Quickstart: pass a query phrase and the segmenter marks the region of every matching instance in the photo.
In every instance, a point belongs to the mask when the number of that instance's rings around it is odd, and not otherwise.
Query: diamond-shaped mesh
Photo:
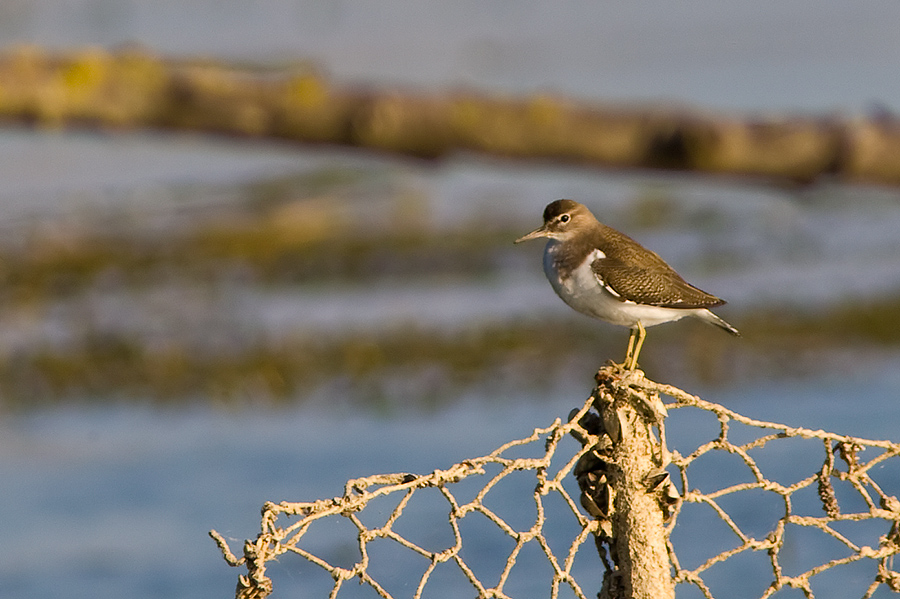
[[[595,398],[629,395],[646,405],[659,405],[660,394],[673,399],[660,409],[675,425],[668,434],[662,423],[648,420],[660,464],[648,464],[648,478],[660,494],[659,508],[666,513],[665,535],[672,573],[679,597],[781,597],[791,586],[807,597],[872,597],[881,592],[900,591],[900,573],[892,569],[893,556],[900,551],[900,501],[893,495],[900,486],[900,443],[867,440],[750,419],[675,388],[649,381],[639,372],[625,374],[610,368],[601,370],[601,385],[566,424],[558,420],[524,438],[508,442],[489,454],[425,475],[401,474],[379,475],[348,481],[342,496],[313,502],[264,504],[260,535],[244,544],[244,558],[236,559],[219,533],[211,531],[229,564],[249,568],[236,587],[238,599],[266,597],[274,588],[266,568],[285,571],[283,592],[294,584],[302,596],[410,598],[456,596],[501,597],[534,596],[595,597],[603,579],[614,571],[618,531],[609,529],[614,518],[595,507],[585,514],[589,502],[573,479],[591,452],[610,445],[609,433],[590,433],[584,422],[594,417]],[[602,596],[615,596],[622,590],[604,583]],[[609,509],[625,509],[610,500]]]
[[[752,419],[671,386],[645,381],[645,390],[670,396],[676,401],[666,405],[671,415],[673,408],[694,408],[716,416],[719,434],[687,452],[670,451],[671,462],[677,469],[683,501],[667,526],[669,550],[675,581],[694,584],[707,599],[715,596],[703,578],[717,565],[752,551],[765,557],[766,566],[760,569],[758,578],[768,577],[757,596],[766,598],[789,587],[800,589],[805,596],[851,597],[851,586],[862,587],[860,596],[872,598],[881,585],[900,593],[900,573],[892,569],[894,555],[900,552],[900,502],[894,494],[900,489],[900,443],[871,440]],[[731,547],[699,560],[693,555],[694,567],[685,567],[680,563],[679,519],[693,505],[709,507],[706,516],[723,524],[731,534]],[[729,459],[716,466],[728,471],[729,482],[716,484],[715,477],[706,476],[700,489],[690,474],[707,455],[724,452]],[[852,577],[832,576],[817,586],[814,581],[829,570],[865,561],[867,568],[853,570]],[[752,533],[739,520],[750,521],[745,512],[767,512],[769,525],[761,527],[757,516]],[[720,587],[748,584],[747,579],[722,581]],[[695,423],[702,414],[690,414],[685,420]],[[735,596],[734,592],[722,592],[720,596]]]

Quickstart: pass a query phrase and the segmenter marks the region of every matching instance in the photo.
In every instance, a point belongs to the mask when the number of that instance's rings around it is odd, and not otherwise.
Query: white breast
[[[622,301],[617,294],[605,286],[591,268],[593,262],[606,256],[599,249],[595,250],[566,279],[560,278],[556,257],[561,244],[557,241],[551,240],[546,247],[544,255],[544,271],[555,292],[567,304],[578,312],[618,325],[633,327],[640,321],[645,327],[672,321],[692,314],[692,310],[639,305],[631,301]]]

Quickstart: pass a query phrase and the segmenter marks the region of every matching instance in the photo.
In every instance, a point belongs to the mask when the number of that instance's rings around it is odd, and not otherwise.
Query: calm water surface
[[[4,482],[0,495],[0,526],[4,539],[0,557],[0,580],[5,596],[22,598],[107,596],[200,598],[230,596],[239,570],[228,568],[205,533],[213,527],[231,539],[235,549],[258,532],[258,510],[264,501],[303,501],[340,495],[346,480],[375,473],[398,472],[427,473],[469,457],[484,455],[509,439],[524,436],[575,408],[589,389],[589,379],[548,397],[471,398],[437,411],[387,414],[336,409],[229,410],[201,407],[168,411],[133,405],[80,409],[72,407],[4,418],[0,428],[0,473]],[[896,437],[896,422],[900,421],[900,402],[896,401],[900,356],[864,378],[822,379],[817,384],[773,381],[703,394],[754,417],[875,437]],[[296,573],[298,561],[285,558],[272,568],[283,597],[304,587],[304,579]],[[675,428],[669,444],[680,449],[711,439],[714,432]],[[775,514],[759,509],[747,525],[763,529]],[[413,515],[406,526],[425,530],[441,521]],[[527,509],[531,499],[508,497],[507,510]],[[691,543],[684,545],[683,560],[695,559]],[[798,478],[811,473],[788,468]],[[894,488],[900,485],[900,474],[895,467]],[[696,476],[700,484],[715,473]],[[352,537],[338,543],[352,547]],[[478,543],[468,550],[477,555]]]
[[[872,0],[863,7],[834,0],[748,3],[732,1],[698,0],[670,5],[574,0],[558,3],[409,2],[392,0],[384,2],[302,0],[145,2],[134,0],[41,0],[5,3],[0,11],[0,45],[27,42],[53,46],[143,44],[164,53],[215,56],[267,62],[310,59],[343,80],[433,87],[462,85],[520,93],[550,91],[596,99],[688,102],[718,109],[769,110],[864,111],[874,104],[900,109],[900,82],[895,76],[900,50],[895,24],[900,20],[900,7],[891,0]]]
[[[486,453],[513,437],[524,436],[579,405],[591,387],[591,372],[586,367],[544,397],[497,388],[463,391],[438,406],[406,408],[393,402],[361,407],[339,381],[312,392],[303,407],[274,407],[260,397],[227,409],[199,396],[167,409],[125,397],[96,407],[76,402],[0,418],[0,528],[3,532],[0,585],[10,597],[220,597],[232,594],[238,570],[228,568],[205,533],[213,527],[231,539],[233,548],[257,533],[259,507],[266,501],[303,501],[339,495],[346,479],[394,471],[425,473]],[[238,202],[234,183],[349,164],[428,197],[427,222],[437,228],[506,218],[529,230],[549,197],[579,196],[625,229],[633,226],[649,246],[666,248],[666,258],[697,274],[689,278],[729,296],[731,316],[755,309],[761,301],[824,308],[849,298],[889,296],[900,288],[896,193],[889,190],[822,190],[803,192],[654,175],[612,175],[559,167],[485,165],[464,157],[435,168],[341,152],[308,152],[268,146],[241,148],[196,140],[174,142],[131,135],[111,139],[8,133],[0,150],[13,157],[20,149],[44,157],[54,177],[43,179],[26,170],[8,169],[4,226],[12,237],[29,227],[84,222],[105,211],[168,223],[189,203]],[[112,291],[101,288],[80,298],[103,326],[143,334],[217,335],[224,325],[277,338],[301,327],[326,336],[348,330],[377,331],[410,325],[447,329],[566,311],[541,278],[537,248],[509,259],[496,279],[377,281],[372,284],[273,288],[240,285],[198,294],[177,289]],[[863,354],[849,352],[837,369],[806,379],[762,380],[687,389],[753,417],[874,438],[898,439],[900,358],[894,349],[876,347]],[[7,349],[64,338],[78,310],[59,309],[39,321],[5,319]],[[279,591],[301,595],[307,580],[296,560],[272,567]],[[660,225],[641,221],[634,202],[646,197],[669,217]],[[689,425],[669,441],[677,447],[701,442]],[[476,560],[495,558],[489,538],[470,549]],[[750,526],[767,531],[766,513],[749,515]],[[543,570],[536,565],[516,583],[528,587]],[[506,495],[511,510],[528,505],[521,495]],[[710,579],[724,585],[734,575],[727,567]],[[686,542],[685,559],[701,560],[694,543]],[[661,380],[684,380],[678,372],[650,373]],[[422,514],[412,528],[432,527],[433,521]],[[625,334],[597,324],[597,336]],[[585,563],[586,580],[595,575],[594,564]],[[338,547],[352,556],[352,540]],[[724,260],[704,262],[709,251]]]
[[[125,399],[91,407],[76,402],[0,418],[0,528],[3,532],[0,584],[10,597],[230,597],[239,571],[228,568],[205,533],[213,527],[231,539],[233,548],[257,533],[259,507],[266,501],[303,501],[339,495],[346,479],[394,471],[425,473],[479,455],[568,413],[589,393],[592,373],[586,369],[544,396],[500,389],[465,391],[440,406],[405,408],[400,403],[361,407],[338,381],[314,392],[302,407],[273,407],[260,397],[232,408],[216,407],[200,396],[170,409]],[[44,157],[54,177],[45,180],[26,171],[8,170],[5,226],[10,233],[55,222],[66,224],[109,210],[167,222],[188,202],[240,201],[232,190],[234,183],[350,163],[428,197],[428,222],[437,228],[484,219],[509,219],[532,228],[547,198],[566,195],[584,199],[625,228],[634,226],[650,246],[666,248],[667,258],[697,274],[692,279],[728,294],[732,316],[766,301],[826,307],[849,297],[881,297],[899,289],[896,193],[889,190],[821,190],[811,193],[649,175],[609,175],[566,168],[486,165],[464,158],[439,167],[424,167],[340,152],[304,152],[262,146],[244,161],[242,148],[195,140],[179,143],[128,136],[102,141],[91,136],[35,136],[17,132],[3,136],[8,156],[22,149]],[[511,260],[499,278],[464,281],[383,281],[367,285],[267,288],[232,286],[222,296],[169,290],[90,293],[85,297],[104,326],[150,334],[191,328],[198,336],[213,335],[228,323],[277,338],[300,326],[327,335],[346,330],[375,331],[410,325],[448,329],[566,311],[542,279],[536,251]],[[808,379],[762,380],[687,389],[753,417],[874,438],[898,439],[900,357],[888,347],[850,354],[837,370]],[[6,321],[6,343],[23,347],[62,335],[72,323],[69,311],[50,311],[39,326]],[[634,216],[634,198],[654,197],[663,189],[667,222],[649,226]],[[301,594],[307,583],[299,564],[286,559],[272,570],[280,591]],[[669,441],[679,447],[703,441],[688,425]],[[476,560],[496,557],[488,539],[471,547]],[[763,511],[750,513],[750,525],[765,532],[769,523]],[[706,265],[700,255],[710,250],[733,258]],[[526,587],[544,571],[536,565],[517,582]],[[521,495],[507,495],[509,510],[528,505]],[[678,372],[649,372],[650,377],[682,381]],[[421,514],[412,528],[431,527],[434,521]],[[597,324],[597,336],[625,335]],[[685,558],[699,560],[692,542],[686,542]],[[726,568],[710,580],[727,581],[734,574]],[[586,580],[595,575],[594,564],[584,564]],[[75,191],[63,183],[74,173]]]
[[[519,93],[549,90],[599,100],[687,102],[720,109],[818,111],[900,107],[898,3],[884,0],[861,7],[841,2],[745,3],[701,1],[667,7],[574,1],[558,7],[390,2],[369,6],[356,2],[123,2],[115,0],[43,0],[0,5],[0,44],[35,43],[59,46],[140,42],[164,54],[200,54],[264,62],[310,58],[341,80],[437,87],[468,86]],[[274,408],[263,399],[224,409],[199,396],[170,409],[120,397],[99,406],[74,402],[20,413],[0,412],[0,586],[3,597],[205,597],[231,596],[238,571],[227,567],[206,532],[213,527],[232,540],[233,548],[257,533],[259,508],[266,500],[308,500],[339,495],[347,478],[392,471],[428,472],[488,451],[570,412],[590,390],[589,368],[545,396],[494,389],[489,394],[467,391],[437,407],[359,406],[338,382],[317,391],[305,405]],[[240,185],[326,169],[356,169],[394,194],[426,199],[425,223],[437,229],[499,220],[530,231],[547,201],[560,197],[581,199],[608,221],[658,249],[693,281],[729,298],[729,317],[770,304],[820,308],[896,295],[900,287],[900,193],[875,189],[775,189],[753,184],[640,173],[612,174],[556,166],[485,163],[466,156],[433,166],[329,150],[310,151],[270,144],[126,134],[106,136],[0,131],[0,226],[7,244],[21,243],[34,232],[96,225],[99,217],[166,229],[189,226],[184,217],[241,202]],[[503,274],[491,280],[379,282],[375,285],[304,288],[231,288],[224,294],[167,289],[148,294],[100,290],[49,311],[0,317],[2,355],[71,338],[74,315],[88,314],[113,330],[127,329],[139,335],[216,334],[225,324],[277,338],[301,327],[328,334],[411,325],[448,329],[518,318],[560,315],[566,310],[541,278],[536,247],[504,260]],[[876,347],[830,362],[812,378],[761,379],[688,389],[752,417],[873,438],[900,439],[900,359],[894,347]],[[288,560],[273,569],[281,596],[302,596],[303,579]],[[865,578],[853,572],[816,596],[846,597],[845,583]],[[700,442],[689,425],[670,440],[674,445]],[[751,509],[750,526],[766,531],[764,516]],[[723,584],[747,573],[725,569],[716,581]],[[678,372],[649,372],[657,380],[681,380]],[[701,559],[688,542],[684,559]]]

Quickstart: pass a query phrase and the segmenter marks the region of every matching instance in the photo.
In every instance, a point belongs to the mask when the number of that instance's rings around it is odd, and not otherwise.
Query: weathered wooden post
[[[612,564],[604,558],[607,569],[599,599],[674,599],[674,585],[667,551],[665,521],[668,506],[677,499],[666,471],[667,451],[653,429],[662,425],[666,410],[657,393],[640,386],[644,374],[639,371],[625,372],[614,367],[605,367],[598,372],[593,396],[598,415],[590,414],[582,420],[582,426],[590,433],[599,435],[601,439],[581,460],[575,470],[582,492],[581,500],[585,508],[601,522],[597,543],[603,557],[608,546]]]

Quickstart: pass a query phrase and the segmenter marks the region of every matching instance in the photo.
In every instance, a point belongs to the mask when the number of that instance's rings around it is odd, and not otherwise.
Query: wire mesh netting
[[[244,556],[236,558],[221,535],[211,532],[230,565],[248,567],[236,585],[238,598],[266,597],[277,583],[280,596],[375,597],[479,596],[484,597],[550,596],[555,597],[621,596],[609,576],[617,567],[615,511],[628,509],[602,472],[616,467],[609,449],[617,438],[596,411],[603,397],[637,398],[653,432],[654,464],[649,464],[646,479],[665,518],[665,539],[678,597],[876,597],[900,591],[900,573],[893,568],[893,556],[900,552],[900,445],[750,419],[675,388],[646,380],[640,372],[624,373],[604,368],[598,375],[599,385],[581,408],[522,439],[510,441],[489,454],[422,475],[404,473],[373,476],[349,481],[340,497],[309,502],[265,503],[259,536],[244,543]]]

